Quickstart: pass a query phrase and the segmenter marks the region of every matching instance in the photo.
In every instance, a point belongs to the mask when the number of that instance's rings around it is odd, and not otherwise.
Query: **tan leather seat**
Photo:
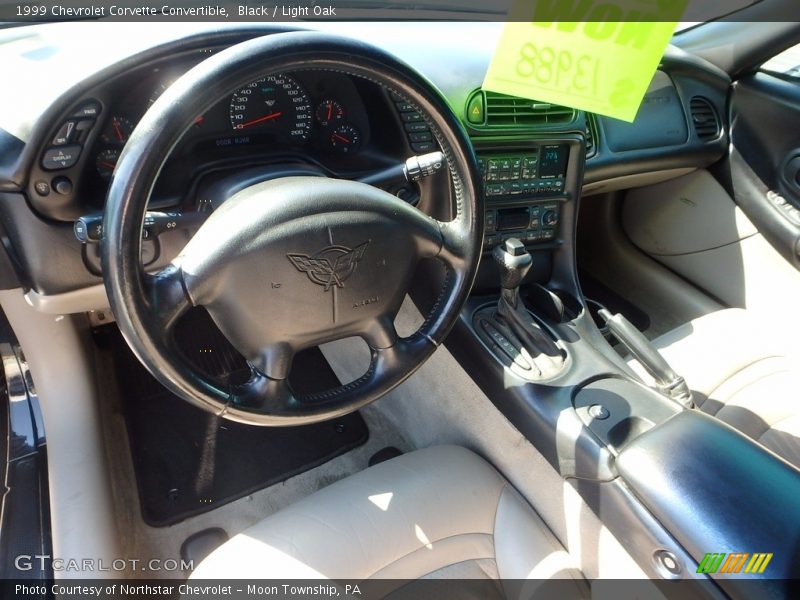
[[[800,468],[800,362],[791,337],[785,334],[778,325],[771,325],[741,309],[728,309],[709,314],[690,322],[653,341],[674,369],[686,379],[695,396],[695,401],[701,410],[716,417],[741,431],[796,466]],[[632,365],[640,373],[640,367]]]
[[[405,580],[422,578],[493,579],[540,579],[559,578],[575,592],[569,597],[582,597],[584,589],[580,572],[573,565],[570,557],[535,512],[494,468],[475,454],[461,447],[443,446],[419,450],[387,461],[333,484],[267,518],[222,545],[197,566],[191,578],[323,578],[361,581],[377,579]]]

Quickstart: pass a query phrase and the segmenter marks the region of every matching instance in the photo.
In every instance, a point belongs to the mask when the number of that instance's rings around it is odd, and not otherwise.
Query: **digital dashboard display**
[[[564,144],[556,145],[545,145],[541,147],[539,161],[539,177],[543,179],[550,179],[561,178],[565,176],[568,157],[568,146]]]

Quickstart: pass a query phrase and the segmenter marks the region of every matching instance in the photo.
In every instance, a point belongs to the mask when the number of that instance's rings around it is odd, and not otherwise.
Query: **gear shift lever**
[[[562,352],[551,338],[530,315],[520,298],[519,287],[532,266],[532,258],[521,241],[515,238],[511,238],[495,248],[492,255],[499,267],[502,287],[501,296],[498,303],[496,315],[521,342],[534,361],[541,372],[542,377],[548,377],[557,374],[563,366],[564,358]]]
[[[522,242],[515,238],[511,238],[495,248],[493,256],[500,269],[501,284],[503,296],[510,306],[516,307],[519,301],[519,287],[532,266],[532,258]]]

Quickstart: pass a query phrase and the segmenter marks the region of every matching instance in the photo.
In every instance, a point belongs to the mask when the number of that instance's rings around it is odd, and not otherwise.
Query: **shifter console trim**
[[[474,311],[472,319],[473,328],[480,340],[496,360],[515,375],[526,381],[537,382],[549,381],[556,378],[569,367],[570,363],[569,355],[562,343],[555,340],[552,332],[538,319],[530,311],[526,311],[530,318],[541,330],[544,335],[554,339],[553,343],[558,349],[563,359],[562,367],[555,373],[543,374],[541,369],[536,365],[536,357],[532,356],[517,336],[501,321],[497,319],[497,304],[489,303],[479,307]]]

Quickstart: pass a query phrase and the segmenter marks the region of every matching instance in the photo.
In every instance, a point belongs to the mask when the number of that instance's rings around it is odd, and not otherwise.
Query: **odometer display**
[[[230,102],[230,119],[233,130],[237,132],[258,133],[267,133],[290,140],[304,142],[308,140],[311,130],[313,118],[313,111],[308,95],[295,79],[286,75],[280,74],[257,80],[238,90],[232,96]]]

